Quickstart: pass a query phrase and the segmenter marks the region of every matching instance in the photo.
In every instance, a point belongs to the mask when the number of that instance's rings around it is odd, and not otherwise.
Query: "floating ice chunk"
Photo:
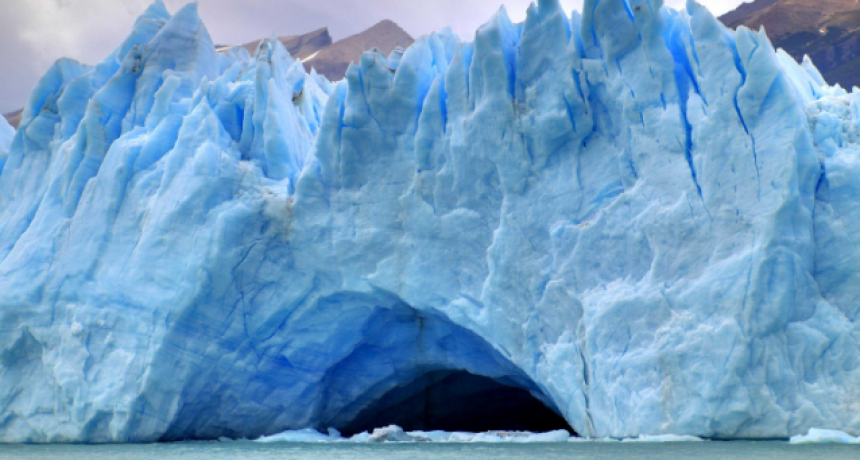
[[[701,442],[705,440],[695,436],[670,434],[666,434],[664,435],[655,435],[651,436],[647,435],[641,435],[636,438],[623,439],[622,442],[648,442],[657,443],[680,442]]]
[[[563,429],[542,433],[537,433],[522,431],[491,431],[479,433],[463,432],[429,431],[411,431],[406,433],[407,436],[411,436],[415,438],[436,442],[471,443],[528,443],[567,442],[570,437],[569,433]]]
[[[370,433],[365,431],[366,432],[359,433],[349,438],[350,443],[351,442],[358,443],[364,443],[369,442],[369,440],[371,435]]]
[[[473,443],[559,443],[566,442],[571,439],[569,434],[565,429],[542,433],[537,433],[521,431],[491,431],[479,433],[463,432],[431,431],[415,431],[405,432],[400,426],[393,425],[385,427],[374,429],[372,433],[363,432],[346,439],[337,430],[330,428],[327,435],[313,429],[291,430],[273,435],[259,438],[255,442],[269,443],[288,442],[296,443],[309,442],[342,442],[365,443],[402,442]]]
[[[544,443],[567,442],[570,437],[569,433],[564,430],[556,430],[551,432],[541,433],[537,433],[517,431],[493,431],[475,434],[469,442],[515,443]]]
[[[570,437],[570,433],[565,430],[555,430],[544,433],[532,433],[524,438],[516,438],[524,440],[520,442],[548,443],[567,442]]]
[[[368,439],[368,442],[374,443],[387,442],[428,442],[432,440],[426,437],[409,433],[405,433],[401,427],[394,425],[375,429]]]
[[[424,431],[419,430],[407,432],[409,434],[415,436],[426,438],[433,442],[450,442],[453,436],[461,433],[450,432],[438,430],[430,431]]]
[[[825,444],[860,444],[860,437],[854,437],[842,431],[837,430],[812,428],[806,435],[801,435],[790,437],[790,444],[812,444],[816,443]]]
[[[290,430],[270,436],[265,436],[255,440],[255,442],[268,443],[292,442],[296,443],[309,442],[329,442],[336,439],[329,435],[321,433],[314,429],[303,429],[301,430]]]
[[[667,434],[663,435],[640,435],[639,437],[618,439],[609,437],[595,438],[571,437],[568,442],[615,442],[636,443],[640,442],[645,443],[658,443],[681,442],[702,442],[706,440],[699,437],[687,435]]]

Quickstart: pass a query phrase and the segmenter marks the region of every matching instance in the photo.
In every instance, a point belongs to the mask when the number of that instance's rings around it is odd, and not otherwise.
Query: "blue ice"
[[[171,15],[159,0],[142,15],[125,41],[95,68],[60,59],[32,92],[0,178],[0,442],[112,442],[256,437],[295,429],[341,427],[386,394],[434,370],[461,370],[521,387],[561,414],[580,436],[624,438],[673,434],[715,438],[787,438],[817,427],[860,435],[860,245],[860,95],[827,85],[809,60],[799,64],[773,48],[764,31],[726,30],[707,9],[690,0],[684,12],[664,7],[661,0],[586,0],[582,13],[567,14],[556,0],[539,0],[518,25],[501,9],[466,43],[447,30],[421,38],[400,56],[367,51],[337,84],[303,68],[276,39],[263,40],[253,56],[240,48],[218,55],[193,3]]]

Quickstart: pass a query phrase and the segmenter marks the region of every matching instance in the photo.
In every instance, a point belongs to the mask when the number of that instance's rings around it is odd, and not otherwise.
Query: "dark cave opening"
[[[462,371],[443,370],[427,372],[419,378],[406,385],[395,388],[359,413],[357,417],[345,426],[339,427],[343,434],[350,435],[390,425],[398,425],[406,431],[431,431],[435,430],[468,432],[503,431],[518,431],[545,432],[563,429],[574,435],[576,434],[565,419],[526,390],[512,382],[500,381]]]

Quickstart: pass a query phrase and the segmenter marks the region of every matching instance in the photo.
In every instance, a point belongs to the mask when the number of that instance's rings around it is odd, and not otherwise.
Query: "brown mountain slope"
[[[333,41],[327,28],[322,28],[306,34],[295,36],[288,36],[278,37],[290,54],[292,56],[301,59],[305,59],[327,47],[332,45]],[[250,54],[254,54],[261,40],[251,42],[241,45],[248,50]]]
[[[743,3],[735,10],[725,14],[719,19],[727,26],[733,28],[743,23],[744,19],[754,14],[779,2],[779,0],[756,0],[750,3]]]
[[[839,84],[847,88],[860,84],[860,73],[856,72],[860,55],[860,0],[757,0],[750,4],[745,4],[736,10],[720,18],[729,28],[743,25],[755,30],[764,26],[775,47],[783,48],[798,61],[808,54],[830,84]]]
[[[395,49],[399,47],[405,49],[414,43],[414,39],[394,22],[385,20],[365,31],[336,42],[322,51],[311,59],[305,61],[305,67],[309,69],[312,67],[332,81],[340,80],[344,77],[350,62],[357,62],[363,52],[374,48],[378,49],[387,56]]]
[[[22,109],[15,112],[9,113],[4,115],[7,121],[13,128],[17,129],[20,123],[23,111]]]
[[[396,48],[407,48],[414,42],[413,38],[395,23],[389,20],[385,20],[362,32],[333,43],[327,28],[323,28],[305,35],[278,37],[293,57],[301,59],[308,70],[312,68],[332,81],[342,80],[350,63],[357,62],[363,52],[376,48],[387,56]],[[260,40],[243,45],[251,54],[255,52]],[[217,49],[220,53],[231,47],[218,45]]]

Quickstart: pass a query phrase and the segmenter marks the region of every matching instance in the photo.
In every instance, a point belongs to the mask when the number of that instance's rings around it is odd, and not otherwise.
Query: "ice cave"
[[[558,430],[564,430],[575,434],[562,416],[548,407],[545,396],[537,397],[514,381],[506,380],[499,381],[461,371],[430,371],[407,385],[393,389],[358,415],[354,420],[338,429],[343,435],[353,435],[392,425],[397,425],[407,431],[438,431],[479,433],[493,431],[512,431],[542,433]]]
[[[316,403],[301,409],[315,416],[307,425],[322,431],[334,427],[347,436],[394,424],[408,430],[482,431],[497,430],[520,430],[540,432],[562,429],[573,431],[553,403],[530,378],[479,336],[434,312],[416,310],[389,294],[380,292],[373,295],[341,293],[320,300],[317,310],[322,316],[310,316],[299,327],[306,333],[342,337],[331,341],[296,344],[300,362],[281,359],[258,363],[255,375],[245,375],[238,383],[232,371],[215,375],[199,375],[193,398],[180,401],[181,408],[161,441],[216,439],[223,437],[243,438],[275,433],[279,424],[273,420],[251,420],[231,410],[245,411],[229,401],[252,392],[262,402],[278,394],[285,382],[295,383],[297,372],[325,364],[324,372],[319,373],[305,400]],[[350,316],[335,323],[326,313],[336,316],[348,311]],[[185,349],[189,343],[180,339],[173,347]],[[200,331],[186,330],[182,337],[198,335]],[[340,357],[335,365],[328,364],[332,355]]]

